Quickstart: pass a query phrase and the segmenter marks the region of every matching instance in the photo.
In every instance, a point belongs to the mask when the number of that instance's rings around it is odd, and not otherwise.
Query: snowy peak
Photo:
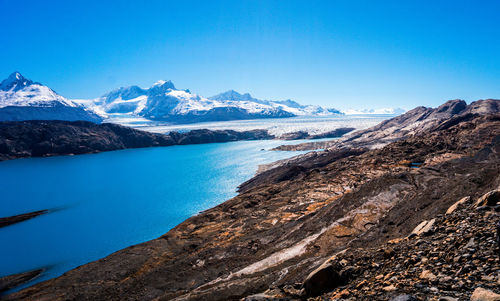
[[[24,106],[47,107],[57,105],[71,106],[75,107],[79,105],[59,95],[48,87],[24,77],[18,72],[14,72],[0,84],[0,107],[11,106]]]
[[[6,79],[0,83],[0,120],[51,120],[55,119],[60,120],[86,120],[96,122],[100,122],[101,118],[91,111],[74,102],[63,97],[48,87],[24,77],[18,72],[14,72]]]
[[[273,108],[274,110],[278,110],[286,112],[295,116],[318,115],[327,115],[342,114],[341,112],[335,109],[330,109],[315,105],[302,105],[290,99],[282,101],[266,100],[257,99],[252,97],[249,93],[241,94],[233,90],[230,90],[211,97],[208,99],[226,102],[250,102]]]
[[[164,94],[176,90],[176,89],[172,81],[160,80],[152,85],[149,89],[144,89],[139,87],[135,85],[126,87],[122,87],[105,94],[101,97],[101,101],[107,104],[117,100],[122,101],[127,101],[135,99],[142,96],[151,95],[155,95]]]
[[[34,82],[24,77],[18,72],[13,72],[12,74],[0,83],[0,90],[5,91],[14,91],[12,92],[18,91],[24,88],[33,84]]]
[[[160,87],[165,90],[171,89],[172,90],[176,90],[176,89],[172,81],[170,80],[166,81],[164,80],[160,80],[153,84],[152,88],[156,87]]]
[[[241,94],[234,90],[228,90],[228,91],[221,93],[211,97],[208,99],[222,101],[228,100],[231,101],[256,101],[256,99],[252,97],[249,93]]]
[[[119,98],[123,100],[130,100],[146,94],[147,90],[141,88],[137,86],[130,86],[128,87],[122,87],[105,94],[102,97],[106,103],[109,103]]]
[[[148,89],[142,89],[136,86],[132,86],[115,90],[95,101],[93,109],[106,114],[111,118],[115,117],[120,118],[124,115],[131,117],[140,117],[150,119],[185,123],[206,121],[266,118],[278,118],[305,115],[332,115],[341,113],[334,109],[326,109],[319,106],[301,105],[293,100],[278,101],[262,100],[254,98],[248,93],[241,94],[233,89],[208,98],[192,93],[188,90],[177,90],[172,82],[163,80],[155,83]]]

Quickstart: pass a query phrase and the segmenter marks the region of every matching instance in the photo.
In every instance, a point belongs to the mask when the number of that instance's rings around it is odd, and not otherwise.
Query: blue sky
[[[293,99],[303,103],[317,104],[344,109],[353,108],[401,107],[409,109],[419,105],[436,106],[448,99],[461,98],[470,101],[482,98],[500,98],[500,1],[229,1],[56,1],[0,0],[0,77],[6,77],[15,70],[32,79],[44,83],[68,98],[94,98],[117,87],[135,84],[146,88],[160,79],[171,79],[177,87],[208,96],[230,89],[250,93],[256,97],[267,99]]]

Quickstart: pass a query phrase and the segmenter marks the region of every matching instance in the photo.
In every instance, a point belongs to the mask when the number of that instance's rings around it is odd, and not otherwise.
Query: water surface
[[[4,217],[44,209],[59,209],[53,212],[33,219],[0,229],[0,276],[21,272],[42,267],[48,267],[47,271],[36,282],[57,276],[70,269],[98,259],[123,248],[158,237],[189,217],[201,211],[212,207],[236,195],[237,186],[253,176],[259,164],[268,163],[295,155],[300,152],[276,152],[267,150],[285,142],[275,141],[246,141],[210,144],[134,149],[87,155],[24,159],[0,162],[0,216]]]

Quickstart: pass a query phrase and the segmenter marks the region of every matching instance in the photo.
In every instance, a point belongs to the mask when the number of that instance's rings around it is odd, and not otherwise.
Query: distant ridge
[[[162,81],[157,82],[151,87],[146,89],[135,86],[123,87],[112,91],[95,100],[85,100],[81,102],[102,115],[112,118],[116,116],[140,117],[152,120],[165,121],[175,123],[190,123],[208,121],[216,121],[271,118],[282,118],[307,115],[316,116],[341,115],[342,113],[335,109],[326,109],[320,106],[308,105],[303,105],[291,100],[280,101],[262,100],[254,98],[248,93],[241,94],[234,90],[230,90],[208,98],[192,93],[188,90],[181,90],[176,88],[172,81]]]

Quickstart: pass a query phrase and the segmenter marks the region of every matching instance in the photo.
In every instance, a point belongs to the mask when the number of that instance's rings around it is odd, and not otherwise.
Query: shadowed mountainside
[[[209,130],[195,130],[185,133],[172,132],[166,135],[150,133],[110,123],[100,124],[83,121],[21,121],[17,122],[0,122],[0,161],[26,157],[44,157],[48,156],[93,153],[131,148],[193,144],[234,141],[244,140],[274,139],[264,130],[257,130],[241,132],[226,130],[213,131]]]

